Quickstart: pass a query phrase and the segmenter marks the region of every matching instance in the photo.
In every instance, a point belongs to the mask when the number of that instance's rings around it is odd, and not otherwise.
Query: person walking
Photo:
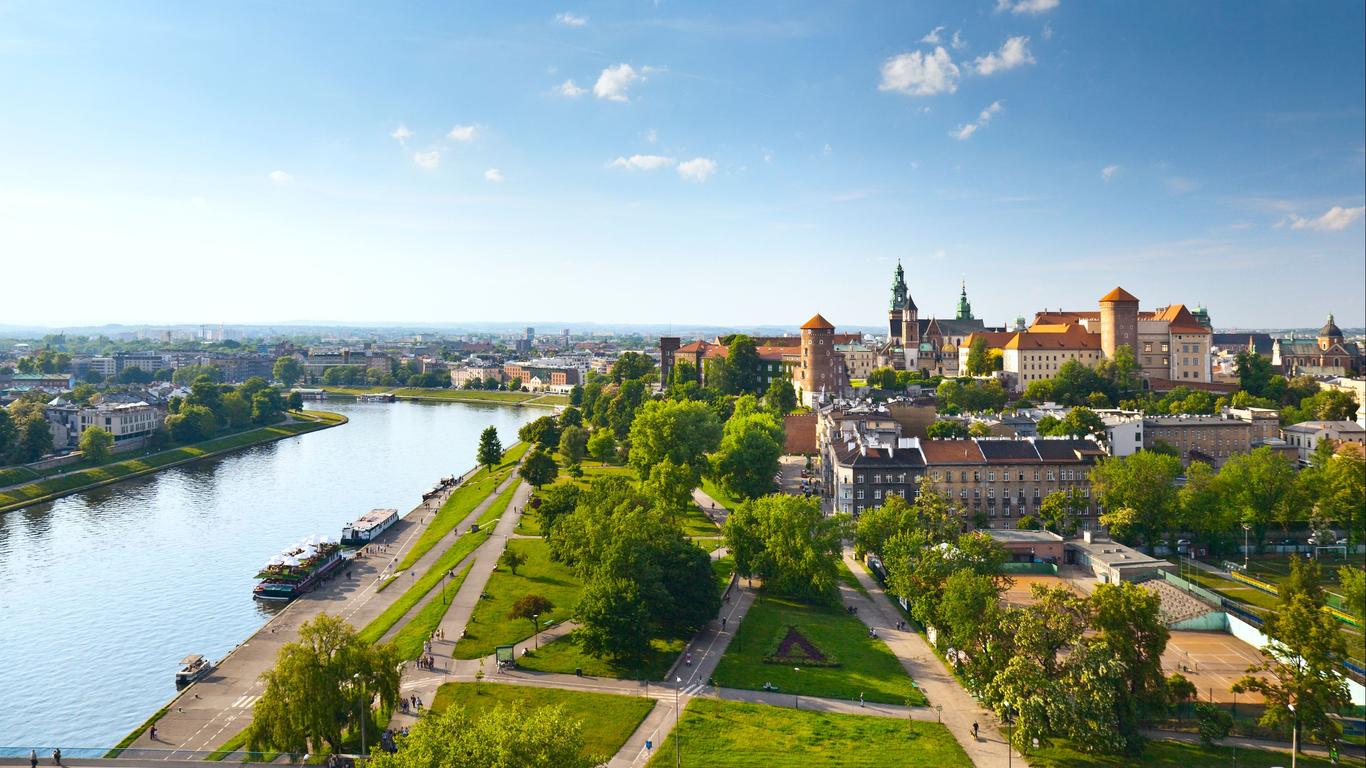
[[[53,760],[55,765],[61,765],[61,752],[60,748],[54,749],[52,754]]]
[[[157,740],[157,728],[154,723],[150,728],[150,738],[153,742]]]
[[[979,728],[978,723],[974,721],[972,724],[972,731],[974,739],[978,739],[978,734]]]
[[[865,706],[864,701],[864,693],[860,692],[859,698],[860,706],[861,708]]]
[[[31,749],[30,758],[30,764],[31,768],[37,768],[38,764],[38,757],[36,753],[36,749]]]

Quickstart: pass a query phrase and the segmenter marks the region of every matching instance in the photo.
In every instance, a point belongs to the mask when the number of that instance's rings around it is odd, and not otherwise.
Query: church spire
[[[894,275],[894,282],[892,288],[892,296],[890,304],[890,310],[899,310],[904,309],[907,305],[908,292],[904,277],[904,271],[899,258]]]
[[[963,280],[960,289],[960,297],[957,308],[955,320],[970,320],[974,319],[972,313],[971,307],[966,294],[965,280]]]

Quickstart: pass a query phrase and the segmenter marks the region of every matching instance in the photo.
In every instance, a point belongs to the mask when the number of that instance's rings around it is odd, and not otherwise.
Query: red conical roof
[[[801,330],[834,330],[835,326],[818,313],[801,326]]]
[[[1122,288],[1118,286],[1100,299],[1100,303],[1113,302],[1132,302],[1136,303],[1140,300]]]

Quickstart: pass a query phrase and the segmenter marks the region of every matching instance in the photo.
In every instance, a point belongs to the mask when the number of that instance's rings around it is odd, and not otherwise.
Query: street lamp
[[[1286,703],[1293,716],[1292,723],[1292,753],[1291,768],[1296,768],[1298,747],[1297,737],[1298,733],[1298,714],[1294,703]]]
[[[1011,727],[1013,724],[1013,717],[1011,713],[1011,705],[1007,702],[1003,705],[1004,711],[1004,720],[1007,727],[1007,745],[1008,767],[1012,765],[1013,755],[1011,740]]]
[[[675,699],[675,734],[676,756],[676,768],[681,768],[681,732],[679,728],[679,691],[681,687],[681,677],[676,676]]]
[[[796,685],[794,682],[794,709],[799,709],[799,694],[796,689],[795,691]],[[800,672],[800,669],[798,667],[794,667],[794,672]]]
[[[539,649],[538,639],[539,637],[539,613],[533,614],[533,620],[535,627],[534,636],[535,650]]]
[[[1248,564],[1249,543],[1248,542],[1248,533],[1251,527],[1249,523],[1245,522],[1241,524],[1245,534],[1244,559],[1244,569],[1247,570]]]
[[[366,753],[365,715],[364,708],[364,695],[362,690],[358,706],[360,718],[361,732],[361,754],[363,757]],[[360,684],[360,673],[354,673],[353,678],[358,687]]]

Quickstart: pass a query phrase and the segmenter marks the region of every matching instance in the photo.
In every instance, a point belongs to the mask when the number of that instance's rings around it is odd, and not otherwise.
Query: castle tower
[[[838,394],[842,388],[835,365],[834,333],[835,327],[818,313],[801,326],[800,362],[795,377],[801,390],[802,403],[809,406],[822,394]]]
[[[1329,313],[1326,324],[1320,329],[1317,338],[1318,345],[1321,350],[1327,350],[1335,345],[1343,343],[1344,339],[1343,333],[1335,323],[1333,315]]]
[[[895,343],[902,339],[903,331],[904,310],[910,301],[907,287],[905,281],[903,268],[899,260],[894,275],[894,282],[892,288],[892,295],[889,307],[889,340]]]
[[[966,295],[965,280],[961,282],[960,296],[955,319],[960,321],[965,320],[973,320],[971,306]]]
[[[1128,345],[1132,351],[1138,351],[1138,321],[1139,299],[1120,287],[1116,287],[1100,299],[1100,314],[1102,351],[1106,358],[1113,359],[1116,349],[1121,345]]]

